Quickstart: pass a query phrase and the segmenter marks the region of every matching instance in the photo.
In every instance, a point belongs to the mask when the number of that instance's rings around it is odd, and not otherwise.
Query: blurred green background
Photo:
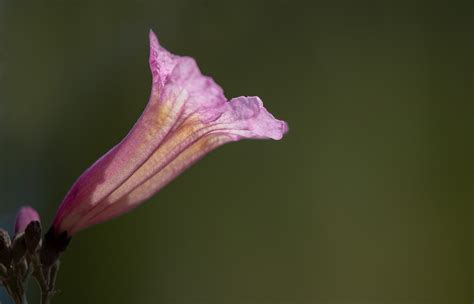
[[[339,1],[48,1],[0,1],[0,222],[10,228],[19,205],[31,204],[41,212],[45,227],[50,223],[56,208],[76,177],[127,133],[147,103],[151,83],[148,67],[148,29],[154,29],[163,45],[172,52],[195,57],[204,73],[212,76],[225,90],[226,96],[259,95],[274,115],[289,122],[290,132],[281,142],[248,141],[228,145],[213,152],[134,212],[76,235],[65,256],[59,278],[60,294],[53,303],[297,303],[470,303],[474,302],[473,257],[474,139],[473,50],[473,2],[461,2]]]

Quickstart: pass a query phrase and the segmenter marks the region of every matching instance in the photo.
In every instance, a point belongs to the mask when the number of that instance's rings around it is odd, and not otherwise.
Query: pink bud
[[[34,221],[40,221],[40,218],[37,212],[33,208],[29,207],[22,207],[18,213],[16,218],[15,229],[15,234],[18,234],[24,231],[29,224]]]

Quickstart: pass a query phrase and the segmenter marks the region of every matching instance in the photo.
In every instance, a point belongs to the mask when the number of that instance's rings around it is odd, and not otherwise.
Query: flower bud
[[[2,264],[0,264],[0,279],[5,278],[8,276],[8,272],[6,267]]]
[[[36,221],[40,222],[40,218],[37,212],[33,208],[29,207],[24,207],[22,208],[21,208],[17,215],[15,225],[15,235],[20,233],[24,231],[29,224],[34,221]]]
[[[16,236],[13,241],[11,248],[13,261],[16,263],[20,262],[22,258],[26,255],[26,250],[27,250],[26,246],[25,237],[23,233],[17,235]]]
[[[42,230],[41,225],[39,221],[31,221],[26,228],[24,233],[26,246],[29,253],[33,254],[38,248],[40,246]]]
[[[9,235],[8,232],[3,229],[0,229],[0,263],[7,267],[10,265],[11,259],[11,240]]]

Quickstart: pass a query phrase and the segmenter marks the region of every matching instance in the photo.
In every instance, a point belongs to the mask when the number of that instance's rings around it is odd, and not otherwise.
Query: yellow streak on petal
[[[144,120],[143,123],[145,130],[144,134],[146,142],[156,140],[156,136],[164,136],[164,134],[159,134],[168,130],[177,120],[179,115],[178,115],[188,98],[188,94],[184,89],[179,91],[171,92],[171,96],[168,96],[166,100],[162,101],[158,100],[158,96],[154,94],[150,103],[150,108],[145,110]]]
[[[184,90],[177,90],[170,93],[167,100],[159,100],[157,94],[152,94],[148,105],[132,130],[122,142],[112,149],[116,149],[114,157],[104,172],[103,182],[95,184],[95,188],[88,198],[75,206],[75,211],[64,218],[61,225],[62,229],[70,231],[79,225],[88,220],[104,208],[98,204],[109,201],[104,199],[112,193],[117,186],[123,187],[122,183],[126,180],[139,165],[153,154],[155,150],[154,143],[159,142],[164,138],[173,127],[188,97],[188,93]]]
[[[110,202],[114,202],[119,199],[148,178],[155,174],[170,162],[184,149],[199,137],[199,130],[203,129],[203,126],[197,117],[191,117],[188,121],[171,134],[162,144],[140,168],[121,186],[112,193],[108,198],[105,203]]]
[[[103,182],[97,185],[88,201],[81,205],[85,212],[89,211],[91,207],[95,205],[105,198],[113,189],[119,185],[143,162],[153,153],[156,143],[161,141],[166,135],[172,127],[187,98],[187,92],[181,91],[165,102],[157,100],[158,96],[152,95],[151,99],[141,118],[137,122],[132,130],[122,142],[113,149],[117,150],[108,168],[104,170]],[[84,214],[78,214],[80,218]],[[75,220],[70,221],[75,223]]]
[[[221,134],[211,134],[203,137],[191,145],[175,158],[166,166],[153,176],[125,195],[117,200],[111,200],[107,206],[93,216],[89,217],[87,221],[82,221],[80,225],[76,225],[73,230],[74,233],[86,227],[93,225],[120,215],[134,208],[157,192],[195,162],[210,151],[223,144],[233,140],[229,136]]]
[[[191,116],[179,128],[172,132],[140,167],[121,185],[106,197],[101,199],[96,206],[81,216],[72,229],[73,230],[94,218],[104,211],[110,204],[114,204],[146,180],[151,177],[166,166],[170,162],[184,149],[194,141],[199,138],[202,133],[206,130],[200,120],[197,116]]]
[[[223,144],[232,140],[228,135],[212,134],[204,137],[197,141],[184,151],[162,170],[137,188],[126,197],[127,205],[136,205],[153,195],[157,191],[167,184],[183,171],[210,151]]]

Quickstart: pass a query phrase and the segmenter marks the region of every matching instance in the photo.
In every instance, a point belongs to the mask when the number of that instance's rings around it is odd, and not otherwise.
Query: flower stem
[[[52,296],[52,294],[51,289],[45,277],[45,273],[44,273],[40,262],[38,257],[36,255],[33,259],[33,266],[34,268],[33,275],[37,282],[41,290],[41,304],[49,304],[51,300]]]
[[[45,292],[47,293],[42,293],[41,304],[50,304],[51,297],[49,292]]]

